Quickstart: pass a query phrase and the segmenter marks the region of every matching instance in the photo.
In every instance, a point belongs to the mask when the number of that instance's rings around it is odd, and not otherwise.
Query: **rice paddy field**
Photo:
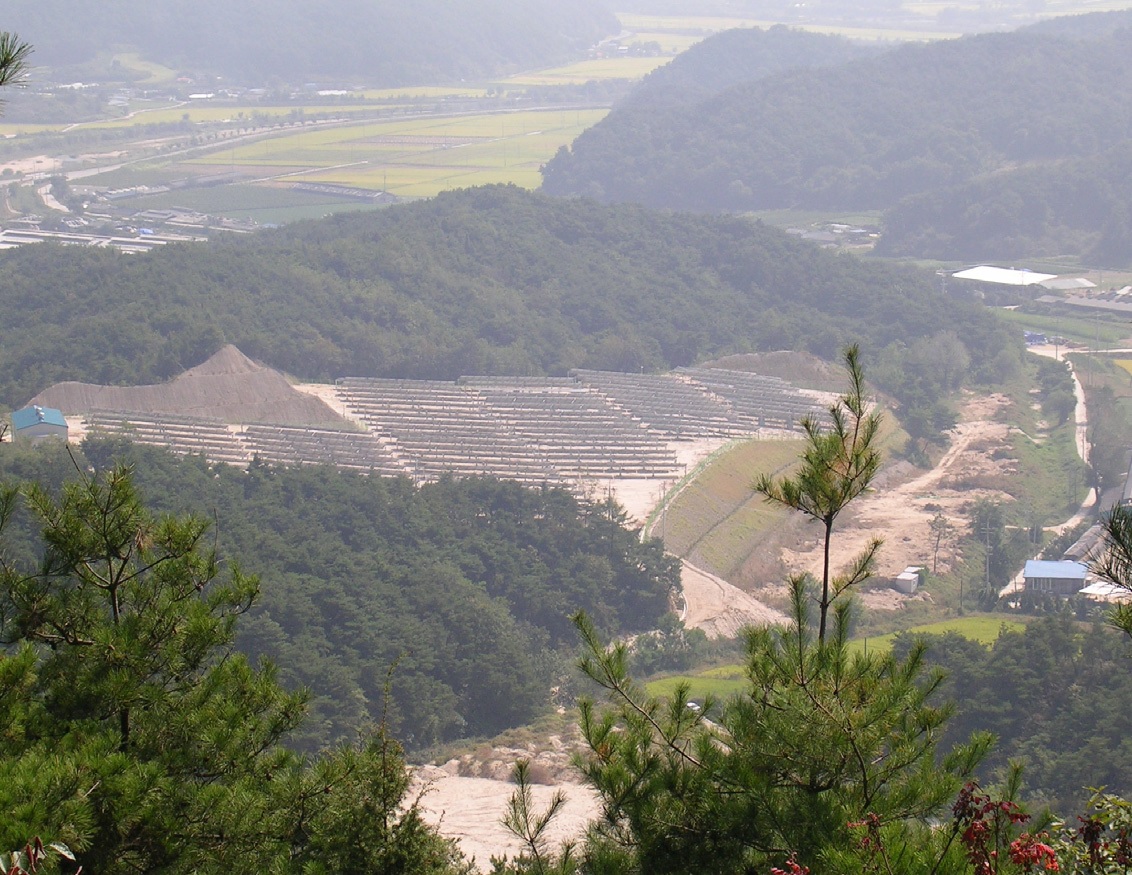
[[[190,159],[185,163],[199,170],[207,167],[211,171],[239,170],[260,180],[260,184],[281,187],[300,181],[343,185],[410,198],[429,197],[445,190],[505,181],[533,189],[541,183],[539,169],[556,151],[606,114],[606,110],[550,110],[448,117],[428,117],[402,121],[375,121],[329,128],[307,129],[233,146]]]
[[[620,79],[635,80],[643,77],[657,68],[666,64],[671,60],[670,56],[650,57],[615,57],[586,60],[565,66],[537,72],[513,76],[501,83],[507,87],[582,84],[593,81],[604,81]],[[696,40],[689,38],[688,45]]]

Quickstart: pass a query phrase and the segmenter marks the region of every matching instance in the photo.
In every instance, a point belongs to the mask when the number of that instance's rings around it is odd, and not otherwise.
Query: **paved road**
[[[1088,464],[1090,456],[1087,435],[1087,410],[1084,390],[1071,364],[1067,362],[1070,366],[1077,402],[1075,410],[1075,443],[1079,456]],[[1094,488],[1090,488],[1080,506],[1074,515],[1064,522],[1047,530],[1060,534],[1078,525],[1093,514],[1097,498]],[[1045,345],[1028,347],[1030,352],[1065,362],[1067,351],[1064,346]],[[1021,570],[1016,577],[999,592],[1000,598],[1022,588],[1024,582]]]

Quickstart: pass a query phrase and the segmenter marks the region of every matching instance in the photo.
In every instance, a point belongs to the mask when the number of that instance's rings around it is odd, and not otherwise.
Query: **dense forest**
[[[257,582],[218,559],[201,517],[157,515],[144,506],[128,470],[117,467],[97,474],[79,471],[58,491],[43,484],[0,485],[0,807],[0,843],[7,875],[97,872],[115,875],[143,872],[307,873],[366,872],[467,873],[455,845],[426,824],[409,790],[410,776],[396,742],[381,725],[345,744],[304,756],[281,744],[304,721],[306,693],[282,688],[269,664],[254,665],[231,647],[237,622],[255,602]]]
[[[1114,29],[1116,23],[1132,21],[1132,13],[1104,18],[1105,27],[1077,28],[1072,38],[1050,28],[901,46],[879,55],[822,68],[791,70],[741,83],[671,111],[663,129],[641,129],[638,117],[617,110],[546,166],[543,189],[553,194],[585,194],[609,200],[710,210],[743,210],[780,208],[887,209],[908,196],[944,188],[1017,165],[1092,155],[1132,137],[1132,112],[1120,96],[1132,85],[1132,65],[1128,61],[1132,29]],[[710,40],[687,53],[714,52]]]
[[[56,0],[11,0],[5,5],[3,26],[36,46],[36,64],[57,67],[82,65],[109,51],[135,51],[143,58],[191,76],[220,76],[226,81],[260,86],[272,79],[293,84],[330,79],[374,85],[428,84],[498,74],[580,57],[595,42],[618,31],[617,21],[601,0],[474,0],[418,0],[412,3],[366,0],[303,2],[299,0],[246,0],[235,5],[218,0],[146,2],[127,0],[92,5]]]
[[[311,690],[310,717],[290,743],[308,751],[352,738],[354,730],[382,721],[407,745],[415,749],[449,738],[492,734],[533,719],[548,703],[550,689],[567,670],[558,651],[572,652],[575,640],[568,616],[584,608],[604,630],[620,633],[654,628],[668,610],[670,593],[678,584],[678,568],[655,541],[642,543],[614,506],[580,500],[559,489],[535,489],[493,480],[448,480],[418,488],[405,480],[358,476],[327,468],[276,469],[255,465],[248,472],[119,442],[87,442],[80,463],[105,472],[118,463],[132,464],[134,481],[144,501],[158,513],[208,513],[220,558],[260,577],[259,603],[241,622],[237,645],[255,663],[263,656],[273,661],[284,686]],[[0,444],[0,482],[38,482],[53,490],[75,475],[75,467],[61,447],[28,449]],[[388,675],[393,695],[384,695]]]
[[[975,731],[991,732],[997,742],[979,771],[986,783],[1003,776],[1011,759],[1022,762],[1025,796],[1039,804],[1047,804],[1063,816],[1082,807],[1090,794],[1088,788],[1104,788],[1120,796],[1132,792],[1132,681],[1127,638],[1104,626],[1084,626],[1067,613],[1034,621],[1021,631],[1004,631],[992,646],[985,646],[954,633],[941,636],[920,636],[927,644],[928,661],[946,673],[938,692],[938,702],[955,702],[955,713],[945,732],[946,744],[956,743]],[[896,652],[906,656],[913,642],[906,634],[897,641]]]
[[[938,190],[907,198],[885,214],[883,234],[876,248],[877,254],[963,261],[1008,260],[1045,253],[1076,254],[1087,264],[1106,267],[1123,267],[1132,264],[1132,217],[1127,204],[1132,203],[1132,162],[1128,141],[1123,141],[1094,156],[1022,167],[980,177],[957,187]]]
[[[853,42],[840,37],[809,32],[778,25],[768,28],[735,28],[712,35],[648,75],[634,88],[630,96],[619,104],[614,118],[624,119],[631,115],[643,136],[650,137],[650,130],[662,131],[668,124],[662,119],[648,117],[667,108],[692,105],[737,85],[789,70],[827,66],[878,53],[881,49],[877,46]]]
[[[832,254],[779,231],[744,219],[677,214],[551,198],[507,186],[447,193],[433,200],[366,214],[347,215],[204,245],[180,245],[137,256],[40,244],[0,254],[0,306],[5,314],[5,339],[0,351],[0,402],[15,407],[59,380],[128,384],[160,382],[232,342],[255,359],[303,378],[326,380],[345,375],[451,379],[462,374],[560,374],[579,366],[628,371],[668,369],[731,351],[805,349],[829,360],[854,339],[869,359],[886,349],[906,365],[877,372],[884,386],[900,396],[911,359],[928,362],[927,341],[946,329],[961,337],[975,378],[992,382],[1020,358],[1020,341],[983,306],[941,294],[930,273]],[[914,392],[934,387],[931,369],[920,370]]]

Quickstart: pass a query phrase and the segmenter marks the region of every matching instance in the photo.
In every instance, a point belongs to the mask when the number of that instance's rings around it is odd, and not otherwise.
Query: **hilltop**
[[[1121,97],[1132,85],[1132,66],[1127,62],[1132,35],[1132,12],[1054,22],[1011,33],[981,35],[899,47],[830,65],[766,71],[717,87],[710,77],[697,93],[673,77],[666,112],[656,125],[634,107],[657,97],[643,87],[545,167],[543,190],[558,195],[589,195],[603,200],[700,210],[892,210],[908,197],[942,201],[945,193],[1008,224],[982,248],[1019,236],[1009,222],[1024,222],[1022,204],[1005,186],[1071,186],[1086,173],[1099,188],[1119,174],[1116,167],[1091,164],[1106,150],[1120,151],[1132,136],[1132,111]],[[1029,243],[1054,248],[1072,238],[1063,226],[1091,231],[1113,213],[1107,198],[1095,206],[1080,204],[1055,208],[1044,229],[1029,235]],[[893,247],[902,254],[971,257],[950,231],[952,246],[936,245],[934,214],[920,203],[917,226]],[[707,69],[726,58],[725,43],[707,39],[680,59],[690,68]],[[940,226],[970,224],[970,216],[943,202],[935,211],[951,210]],[[908,206],[885,223],[897,232],[913,208]],[[1072,210],[1094,212],[1086,225]]]
[[[142,256],[43,244],[0,253],[0,307],[6,315],[0,358],[0,403],[18,406],[50,384],[67,380],[114,385],[162,383],[231,342],[256,361],[306,380],[328,381],[342,375],[452,380],[463,374],[562,375],[575,367],[638,372],[666,370],[726,354],[778,349],[806,350],[830,361],[853,339],[870,355],[891,347],[902,363],[876,375],[884,388],[898,393],[909,380],[934,382],[936,368],[920,372],[907,358],[943,330],[960,335],[976,378],[993,380],[1004,355],[1018,357],[1020,345],[990,311],[975,302],[940,294],[934,276],[925,271],[838,256],[770,227],[742,219],[678,214],[546,197],[508,186],[456,191],[431,201],[295,225],[247,237],[172,246]]]

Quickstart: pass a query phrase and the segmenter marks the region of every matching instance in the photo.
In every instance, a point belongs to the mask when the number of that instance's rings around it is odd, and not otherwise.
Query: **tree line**
[[[583,608],[611,635],[656,628],[679,581],[678,568],[655,541],[642,542],[615,505],[578,499],[561,489],[527,487],[489,479],[445,480],[418,488],[406,480],[345,474],[327,466],[281,469],[255,464],[247,472],[118,441],[89,441],[78,460],[100,472],[129,463],[134,486],[156,513],[206,512],[214,522],[210,534],[220,562],[237,562],[260,579],[257,605],[242,619],[236,644],[252,663],[270,658],[284,687],[312,690],[307,723],[288,737],[291,746],[311,752],[352,737],[359,727],[382,722],[413,750],[458,737],[490,735],[534,719],[548,704],[550,688],[567,675],[563,660],[575,641],[568,615]],[[38,482],[58,490],[76,471],[61,449],[25,449],[6,443],[0,453],[0,476],[9,483]],[[34,531],[21,516],[9,526],[11,546],[31,562]]]
[[[884,232],[876,248],[877,254],[968,261],[1017,258],[1047,252],[1078,254],[1084,263],[1119,268],[1132,264],[1132,229],[1127,204],[1132,196],[1127,140],[1121,140],[1095,155],[1008,170],[983,177],[955,187],[936,190],[906,199],[886,213]]]
[[[934,277],[926,271],[834,255],[773,228],[738,218],[677,214],[548,197],[500,186],[448,193],[433,200],[365,214],[344,215],[209,244],[172,246],[134,257],[95,249],[35,245],[0,254],[0,304],[6,313],[4,345],[0,346],[0,402],[15,407],[58,380],[135,384],[165,381],[230,342],[259,361],[306,379],[330,380],[343,375],[451,379],[463,374],[563,374],[575,366],[638,372],[670,369],[734,351],[802,349],[828,359],[855,335],[866,357],[885,350],[928,362],[933,354],[925,344],[943,329],[954,333],[971,367],[961,378],[993,382],[1021,359],[1021,342],[980,303],[940,294]],[[909,383],[900,366],[876,370],[882,389],[927,405],[943,391],[934,377]]]

